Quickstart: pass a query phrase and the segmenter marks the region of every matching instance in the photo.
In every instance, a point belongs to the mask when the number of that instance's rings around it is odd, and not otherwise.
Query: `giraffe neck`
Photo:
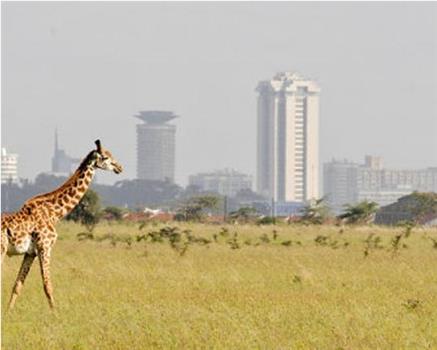
[[[62,186],[53,192],[45,196],[47,200],[53,204],[55,216],[59,219],[65,216],[72,211],[82,198],[88,189],[91,183],[95,173],[95,168],[93,163],[91,160],[91,152],[84,160],[76,171]]]

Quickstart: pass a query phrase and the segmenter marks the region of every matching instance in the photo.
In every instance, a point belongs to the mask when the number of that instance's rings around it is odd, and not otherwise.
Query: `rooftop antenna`
[[[55,145],[54,143],[55,150],[55,154],[57,153],[59,149],[58,140],[58,131],[56,126],[55,128]]]

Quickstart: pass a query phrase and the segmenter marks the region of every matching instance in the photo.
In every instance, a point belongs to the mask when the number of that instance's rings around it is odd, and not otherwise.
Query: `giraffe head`
[[[97,147],[96,151],[94,151],[95,155],[95,167],[101,169],[105,170],[112,171],[117,174],[121,173],[123,169],[121,165],[117,162],[109,151],[105,149],[101,146],[100,140],[96,140],[95,143]]]

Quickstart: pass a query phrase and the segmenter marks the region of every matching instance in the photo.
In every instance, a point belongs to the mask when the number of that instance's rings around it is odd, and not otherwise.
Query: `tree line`
[[[140,180],[120,180],[113,185],[93,184],[87,194],[75,210],[70,214],[69,219],[81,222],[91,228],[101,217],[112,218],[121,218],[123,210],[137,211],[142,212],[146,206],[171,210],[175,214],[173,219],[181,221],[203,221],[207,215],[222,216],[224,220],[231,222],[268,224],[275,223],[277,219],[268,215],[269,208],[258,209],[253,206],[255,202],[259,203],[267,200],[250,190],[242,190],[234,198],[225,198],[216,194],[203,192],[198,188],[191,186],[184,188],[176,184],[166,181]],[[380,224],[395,224],[400,221],[420,221],[432,215],[437,215],[437,193],[419,193],[415,192],[410,195],[403,197],[396,202],[388,206],[379,208],[375,202],[365,201],[355,204],[345,205],[343,212],[339,216],[334,216],[324,198],[309,201],[301,210],[297,216],[286,218],[290,222],[297,222],[305,224],[322,224],[326,223],[349,224],[368,224],[376,220]],[[20,186],[10,183],[1,186],[2,203],[2,212],[11,212],[19,209],[26,200],[38,194],[49,192],[58,187],[68,178],[45,174],[39,174],[33,183],[25,182]]]

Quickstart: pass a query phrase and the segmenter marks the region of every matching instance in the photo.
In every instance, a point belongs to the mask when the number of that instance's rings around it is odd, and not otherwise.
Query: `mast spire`
[[[54,150],[56,155],[58,151],[59,150],[58,139],[58,131],[56,126],[55,128],[55,137]]]

